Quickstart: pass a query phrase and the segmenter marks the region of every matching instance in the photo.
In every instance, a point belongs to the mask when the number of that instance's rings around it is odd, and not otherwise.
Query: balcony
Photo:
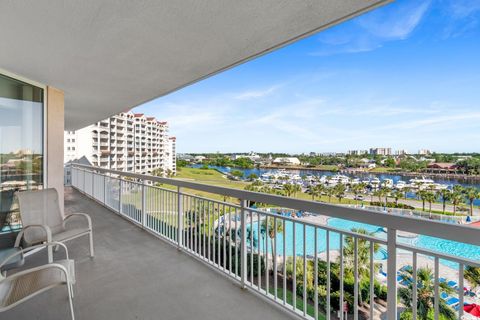
[[[480,267],[478,260],[464,255],[469,252],[480,252],[480,229],[455,224],[302,200],[176,180],[75,165],[72,174],[73,186],[122,216],[133,224],[153,234],[199,261],[198,270],[201,262],[222,273],[232,281],[288,311],[283,316],[294,314],[307,319],[328,314],[336,320],[340,300],[348,304],[349,316],[361,319],[393,319],[408,308],[405,301],[398,298],[397,291],[416,284],[421,287],[419,270],[426,267],[430,269],[434,311],[438,314],[446,303],[460,319],[464,302],[472,302],[472,298],[464,295],[464,287],[472,287],[464,277],[465,266]],[[444,246],[455,247],[460,250],[445,252]],[[364,229],[372,233],[361,233],[351,228]],[[416,306],[417,296],[413,294],[411,305]],[[317,273],[318,277],[306,278],[309,273]],[[166,188],[152,187],[159,182]],[[450,288],[447,293],[444,289],[447,284]],[[431,246],[424,246],[430,240]],[[369,297],[375,297],[371,304]],[[235,199],[243,199],[239,204]],[[269,304],[262,302],[267,309]]]
[[[186,319],[226,319],[225,315],[232,319],[240,319],[244,317],[268,319],[292,319],[285,314],[254,296],[245,292],[217,273],[153,235],[137,227],[108,209],[71,188],[65,188],[65,212],[88,212],[93,220],[96,256],[93,260],[89,259],[86,243],[81,239],[70,242],[68,246],[71,255],[76,261],[76,271],[78,282],[75,288],[74,307],[77,319]],[[37,319],[62,320],[68,318],[68,308],[65,302],[65,293],[59,288],[45,293],[7,312],[1,314],[1,319],[32,319],[32,314]]]

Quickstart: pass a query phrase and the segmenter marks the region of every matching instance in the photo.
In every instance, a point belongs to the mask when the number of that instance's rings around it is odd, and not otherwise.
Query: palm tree
[[[420,320],[428,320],[434,309],[435,293],[435,285],[434,276],[431,269],[427,267],[417,269],[417,313]],[[403,303],[408,309],[412,309],[413,275],[413,269],[407,269],[399,274],[408,285],[404,287],[399,287],[399,296]],[[443,299],[439,299],[439,313],[446,319],[456,319],[456,314],[453,309],[449,307]],[[439,286],[440,291],[449,294],[454,292],[454,289],[450,288],[446,283],[440,283]]]
[[[334,193],[335,195],[339,200],[340,203],[342,199],[343,198],[345,197],[346,186],[343,184],[338,184],[332,189],[334,189]]]
[[[321,197],[321,196],[325,190],[325,188],[323,185],[317,184],[319,185],[311,186],[309,190],[309,193],[312,197],[312,201],[314,201],[316,197]]]
[[[354,194],[356,199],[358,199],[358,195],[364,193],[365,189],[365,185],[364,183],[360,183],[352,186],[351,189],[353,193]]]
[[[417,193],[417,195],[422,201],[422,211],[425,211],[425,207],[426,197],[427,191],[423,190],[419,190]]]
[[[373,192],[373,196],[379,197],[378,198],[379,202],[382,203],[383,197],[384,190],[383,192],[382,189],[378,189],[374,191]]]
[[[368,278],[373,270],[370,270],[370,244],[373,242],[358,237],[357,244],[357,263],[359,278]],[[344,264],[353,274],[354,264],[355,242],[353,236],[346,236],[345,239],[345,244],[343,248],[344,260]],[[372,236],[375,234],[370,232],[365,229],[359,228],[352,228],[351,231],[355,233]],[[374,254],[378,252],[381,246],[377,243],[374,243]],[[363,305],[362,301],[361,292],[359,292],[359,305]],[[355,281],[359,281],[359,279],[355,279]],[[377,265],[374,267],[377,268]]]
[[[451,191],[447,189],[444,189],[437,192],[437,196],[441,198],[443,207],[443,213],[445,213],[446,209],[446,205],[447,201],[450,201],[452,196],[452,192]]]
[[[472,288],[476,288],[480,286],[480,268],[478,267],[467,266],[465,267],[464,276],[469,282],[472,287]]]
[[[432,215],[432,202],[435,202],[436,200],[436,194],[432,192],[428,191],[425,193],[424,200],[427,201],[429,204],[429,216],[431,219]]]
[[[272,255],[275,252],[274,249],[273,239],[279,234],[283,233],[284,229],[283,226],[283,222],[280,220],[275,221],[273,218],[269,218],[271,219],[268,219],[268,227],[267,224],[267,219],[263,219],[261,226],[261,233],[263,234],[267,234],[268,236],[271,240],[270,242],[271,246],[271,251]]]
[[[335,193],[335,191],[333,187],[327,187],[325,191],[328,197],[328,201],[329,203],[331,202],[331,198]]]
[[[293,187],[293,195],[296,196],[297,196],[298,192],[301,192],[302,190],[301,186],[297,184],[294,184]]]
[[[395,205],[398,206],[398,200],[403,196],[403,192],[399,190],[394,190],[396,191],[393,191],[391,195],[395,200]]]
[[[454,190],[451,195],[451,202],[453,206],[454,212],[453,212],[455,216],[456,212],[457,206],[463,202],[465,198],[463,194],[464,193],[459,192]]]
[[[412,191],[412,188],[410,187],[405,187],[402,189],[404,194],[404,198],[407,199],[407,194]]]
[[[286,196],[289,197],[290,197],[294,194],[295,190],[294,189],[294,185],[288,183],[284,185],[283,186],[283,190]]]
[[[469,188],[465,189],[465,195],[468,201],[469,201],[470,209],[470,215],[473,216],[473,203],[475,199],[480,198],[480,190],[474,187],[467,187]]]

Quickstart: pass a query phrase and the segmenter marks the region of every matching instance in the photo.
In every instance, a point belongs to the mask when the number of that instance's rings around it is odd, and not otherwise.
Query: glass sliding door
[[[18,191],[42,188],[44,183],[43,165],[44,159],[43,141],[44,137],[44,90],[32,85],[0,74],[0,195],[0,233],[11,232],[21,227],[15,195]]]

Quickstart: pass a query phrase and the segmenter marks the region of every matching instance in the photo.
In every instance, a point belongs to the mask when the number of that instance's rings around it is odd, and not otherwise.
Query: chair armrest
[[[69,258],[67,246],[62,243],[58,242],[47,242],[49,243],[45,243],[33,246],[26,248],[25,249],[21,248],[16,252],[12,254],[5,259],[0,263],[0,269],[5,265],[6,265],[8,261],[12,259],[16,256],[19,255],[23,255],[29,251],[41,248],[46,248],[50,246],[60,246],[64,249],[67,261]]]
[[[64,273],[66,281],[70,285],[71,281],[70,276],[68,271],[63,265],[55,263],[48,263],[43,265],[21,271],[10,276],[8,276],[2,279],[2,276],[0,276],[0,284],[3,280],[7,279],[11,281],[12,280],[16,278],[21,277],[30,273],[45,269],[55,269],[53,268],[59,269]]]
[[[65,229],[65,225],[67,221],[67,220],[75,217],[83,217],[87,222],[89,230],[92,230],[92,223],[91,219],[89,215],[85,213],[74,213],[67,215],[63,220],[63,226]]]
[[[34,225],[29,225],[22,227],[22,229],[17,236],[14,247],[20,247],[20,242],[22,239],[25,233],[28,229],[38,228],[43,229],[46,235],[46,240],[47,242],[51,242],[52,240],[52,236],[51,229],[46,225],[32,224]]]

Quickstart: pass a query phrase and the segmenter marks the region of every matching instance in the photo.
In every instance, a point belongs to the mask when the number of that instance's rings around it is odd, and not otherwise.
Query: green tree
[[[318,185],[312,186],[310,188],[308,193],[311,195],[312,199],[312,201],[314,201],[316,197],[321,197],[322,193],[325,191],[325,187],[323,185],[319,184]]]
[[[456,214],[457,206],[463,202],[465,198],[463,193],[461,192],[455,191],[455,189],[454,189],[451,195],[451,199],[450,200],[453,206],[454,212],[452,213]]]
[[[452,192],[450,190],[446,189],[443,189],[437,192],[437,197],[438,197],[442,200],[443,212],[444,214],[446,210],[446,203],[451,200],[452,196]]]
[[[253,181],[257,179],[258,179],[258,175],[254,173],[252,173],[248,175],[248,179],[249,181]]]
[[[431,312],[433,311],[435,298],[435,286],[434,275],[429,267],[417,269],[417,311],[419,319],[424,320],[429,320]],[[400,273],[403,282],[409,283],[408,285],[399,288],[399,296],[403,303],[408,309],[412,309],[413,275],[413,269],[408,269]],[[446,319],[456,319],[456,315],[453,309],[449,307],[443,299],[439,299],[439,313]],[[440,283],[439,286],[440,291],[449,294],[454,292],[454,289],[450,288],[446,283]]]
[[[428,202],[429,204],[429,213],[430,219],[432,216],[432,203],[436,201],[436,194],[430,191],[427,191],[424,196],[424,200]]]
[[[403,192],[399,190],[394,190],[391,194],[391,195],[394,199],[395,201],[395,205],[398,206],[398,200],[403,197]]]
[[[465,195],[469,203],[470,209],[470,215],[473,215],[473,206],[474,200],[480,198],[480,190],[474,187],[469,187],[465,189]]]
[[[295,188],[293,184],[287,183],[288,184],[284,184],[282,189],[285,195],[285,196],[290,197],[295,193]]]
[[[343,198],[345,197],[346,187],[344,184],[338,184],[332,189],[334,189],[334,193],[337,198],[338,198],[340,203],[341,203],[342,199]]]
[[[469,282],[473,288],[478,288],[480,285],[480,269],[479,267],[467,266],[465,267],[464,276]]]
[[[261,224],[261,228],[260,233],[261,231],[262,235],[266,235],[271,239],[270,241],[271,247],[271,251],[272,255],[275,251],[274,250],[274,243],[273,239],[278,235],[283,233],[284,229],[282,221],[278,219],[276,220],[271,217],[268,220],[268,225],[267,223],[267,219],[264,219]]]
[[[370,270],[370,246],[372,242],[362,238],[357,238],[357,265],[358,269],[359,279],[353,279],[356,281],[360,281],[361,278],[369,278],[370,274],[374,270]],[[351,236],[347,236],[345,239],[345,244],[343,250],[345,267],[353,274],[354,266],[355,242],[355,238]],[[373,233],[368,232],[366,229],[358,228],[352,228],[351,231],[359,234],[373,236]],[[378,252],[381,246],[377,243],[374,243],[373,246],[374,254]],[[361,290],[359,290],[359,305],[362,305],[362,297]]]
[[[238,170],[232,170],[230,173],[233,177],[241,179],[242,177],[243,179],[244,173],[242,171]]]
[[[334,194],[335,196],[335,191],[333,187],[330,187],[326,188],[325,192],[328,197],[328,201],[329,203],[331,202],[331,198]]]
[[[427,195],[427,191],[425,190],[419,190],[417,193],[417,195],[420,199],[422,202],[422,211],[425,211],[425,207]]]

